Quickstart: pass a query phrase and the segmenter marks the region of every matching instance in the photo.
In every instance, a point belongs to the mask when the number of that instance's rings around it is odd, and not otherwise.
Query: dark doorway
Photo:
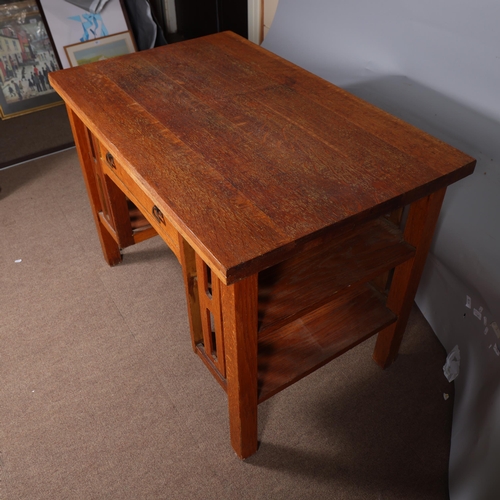
[[[247,0],[176,0],[176,6],[178,29],[178,34],[181,39],[189,39],[228,30],[232,31],[248,39],[248,23]]]

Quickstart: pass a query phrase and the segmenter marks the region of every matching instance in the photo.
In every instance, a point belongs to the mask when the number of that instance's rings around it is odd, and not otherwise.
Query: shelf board
[[[406,243],[400,229],[384,218],[379,218],[362,225],[328,242],[313,248],[264,271],[259,274],[259,332],[279,328],[330,301],[332,296],[349,285],[353,286],[370,281],[412,257],[415,251],[413,247]]]
[[[258,344],[259,402],[263,401],[360,343],[395,321],[396,317],[385,305],[385,297],[367,283],[338,293],[334,300],[320,308],[276,330],[272,330],[260,335]]]
[[[130,220],[134,241],[134,243],[138,243],[145,240],[157,235],[156,231],[142,213],[133,202],[127,199]]]
[[[139,209],[131,200],[127,199],[127,204],[128,206],[131,225],[133,230],[141,230],[150,229],[151,225]]]

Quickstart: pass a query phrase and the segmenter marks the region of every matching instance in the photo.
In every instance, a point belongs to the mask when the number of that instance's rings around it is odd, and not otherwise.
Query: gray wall
[[[500,326],[500,28],[500,3],[496,0],[421,0],[414,2],[406,0],[280,0],[273,24],[264,42],[264,47],[406,120],[475,157],[478,163],[474,174],[449,188],[422,281],[417,296],[417,303],[448,352],[457,344],[461,353],[460,372],[455,382],[455,399],[450,467],[450,495],[452,500],[498,499],[500,495],[500,341],[495,332],[495,322]]]

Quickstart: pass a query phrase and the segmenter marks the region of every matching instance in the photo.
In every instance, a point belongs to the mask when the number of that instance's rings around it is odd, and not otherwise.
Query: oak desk
[[[294,65],[233,34],[226,32],[50,74],[52,84],[66,103],[104,255],[110,266],[121,261],[120,249],[158,233],[177,256],[183,269],[193,347],[228,394],[231,445],[240,457],[247,457],[257,450],[257,404],[378,332],[374,358],[383,368],[396,358],[434,231],[446,187],[473,172],[474,159]],[[388,216],[407,206],[405,226]]]

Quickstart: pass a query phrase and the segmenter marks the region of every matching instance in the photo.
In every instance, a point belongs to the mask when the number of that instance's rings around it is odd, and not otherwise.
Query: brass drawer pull
[[[153,215],[159,223],[165,224],[164,216],[163,215],[160,209],[155,205],[154,205],[152,209],[152,213]]]
[[[115,169],[116,168],[113,156],[112,155],[110,152],[107,152],[105,157],[107,162],[109,166]]]

